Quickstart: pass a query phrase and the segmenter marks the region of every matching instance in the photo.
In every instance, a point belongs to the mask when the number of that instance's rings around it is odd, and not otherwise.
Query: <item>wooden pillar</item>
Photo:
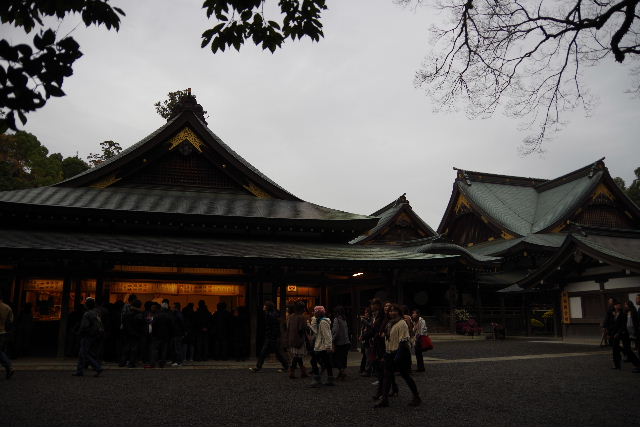
[[[259,302],[258,301],[258,285],[256,281],[252,280],[246,285],[247,299],[247,305],[249,312],[249,316],[250,354],[252,357],[256,355],[257,351],[257,319]]]
[[[526,326],[526,336],[531,336],[532,334],[532,329],[531,327],[530,316],[529,299],[528,299],[526,294],[522,294],[522,309],[524,314],[524,318]]]
[[[554,313],[553,320],[553,331],[556,338],[560,336],[560,320],[561,314],[560,295],[553,295],[553,309]]]
[[[360,302],[360,292],[356,285],[352,284],[350,289],[351,297],[350,295],[351,303],[351,327],[350,329],[352,337],[355,337],[355,339],[351,339],[352,348],[357,348],[358,344],[357,341],[359,322],[358,320],[361,313]]]
[[[322,284],[320,288],[320,305],[324,306],[328,311],[328,295],[327,288],[326,284]]]
[[[101,274],[96,279],[96,287],[95,291],[96,297],[96,301],[97,305],[101,305],[107,302],[104,299],[104,280]]]
[[[448,295],[449,293],[449,300],[450,322],[450,331],[452,334],[456,333],[456,321],[455,310],[457,302],[457,287],[455,281],[451,279],[449,286]]]
[[[506,332],[506,314],[505,299],[504,295],[500,295],[500,305],[501,321],[502,325],[505,329],[505,334]]]
[[[398,270],[394,268],[393,274],[393,278],[392,285],[395,291],[396,299],[397,303],[401,305],[405,305],[404,298],[404,292],[403,283],[400,283],[398,279]]]
[[[74,311],[78,309],[82,303],[82,284],[80,279],[76,278],[73,280],[74,300],[73,309]]]
[[[63,288],[61,307],[61,318],[59,324],[58,338],[57,357],[59,358],[63,358],[65,354],[65,350],[67,326],[68,320],[70,296],[71,289],[72,285],[72,278],[68,275],[64,277]]]

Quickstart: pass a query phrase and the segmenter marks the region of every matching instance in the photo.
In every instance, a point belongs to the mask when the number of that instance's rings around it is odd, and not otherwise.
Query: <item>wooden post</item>
[[[451,280],[449,287],[449,299],[450,321],[450,331],[452,334],[456,334],[456,321],[455,310],[457,302],[457,289],[456,284],[454,280]]]
[[[104,280],[102,276],[103,275],[101,275],[96,278],[96,287],[95,291],[96,295],[96,303],[97,305],[101,305],[105,303],[104,298]]]
[[[249,312],[249,323],[250,345],[250,354],[252,357],[256,355],[257,351],[257,325],[258,303],[258,286],[255,280],[252,279],[246,286],[247,298],[247,305]]]
[[[73,309],[74,311],[78,309],[80,306],[82,302],[82,284],[80,279],[76,277],[73,281],[74,296],[74,300]]]
[[[554,337],[556,338],[560,336],[560,318],[561,314],[560,301],[560,295],[553,295],[553,309],[554,313],[553,320],[553,325]]]
[[[72,280],[70,276],[66,275],[64,279],[63,285],[63,289],[61,307],[61,318],[59,324],[58,338],[57,357],[59,358],[63,358],[65,354],[66,335],[68,319],[70,294],[72,285]]]
[[[481,297],[480,286],[480,285],[477,281],[476,284],[476,305],[478,312],[478,322],[480,325],[483,321],[484,315]]]
[[[506,332],[506,314],[505,299],[504,295],[500,295],[500,305],[501,319],[502,325],[505,329],[505,334]]]
[[[358,320],[361,313],[360,302],[360,293],[356,285],[352,284],[351,287],[351,329],[350,327],[351,334],[354,339],[351,338],[352,348],[357,348],[358,346],[357,339],[359,331],[358,330],[359,322]]]
[[[398,278],[398,269],[394,269],[393,271],[393,275],[392,286],[395,291],[396,299],[397,303],[401,305],[404,305],[404,291],[403,284],[399,283]]]
[[[527,297],[526,294],[523,294],[522,301],[522,308],[524,313],[524,317],[526,325],[526,336],[530,336],[532,335],[532,331],[530,319],[530,313],[529,302]]]

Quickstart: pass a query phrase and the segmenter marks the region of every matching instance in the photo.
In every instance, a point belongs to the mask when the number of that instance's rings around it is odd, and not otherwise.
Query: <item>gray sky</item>
[[[613,176],[621,176],[629,183],[640,162],[637,138],[640,127],[639,101],[624,92],[630,85],[628,70],[609,59],[599,67],[586,70],[585,80],[599,102],[589,119],[580,111],[566,116],[568,126],[546,146],[546,154],[521,157],[517,151],[526,133],[519,130],[519,123],[500,114],[489,120],[469,120],[461,113],[434,113],[431,101],[413,85],[413,76],[427,52],[429,24],[443,18],[428,8],[404,9],[387,0],[330,1],[323,20],[325,36],[318,44],[308,41],[288,43],[274,55],[248,44],[241,50],[214,54],[200,47],[200,33],[212,26],[201,7],[201,1],[138,0],[134,2],[113,1],[127,12],[119,33],[80,26],[73,32],[85,55],[75,64],[75,74],[64,82],[66,97],[50,100],[43,110],[30,115],[26,128],[54,152],[85,157],[104,140],[113,139],[126,148],[164,124],[152,106],[170,91],[190,87],[209,114],[209,128],[271,179],[305,200],[339,210],[369,214],[406,192],[413,207],[433,228],[437,227],[449,198],[454,177],[453,166],[477,171],[547,178],[559,176],[604,157]],[[81,21],[77,17],[64,23],[70,29]],[[3,34],[11,30],[3,25]]]

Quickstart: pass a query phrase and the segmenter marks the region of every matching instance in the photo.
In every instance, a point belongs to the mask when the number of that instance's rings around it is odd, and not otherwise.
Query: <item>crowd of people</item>
[[[283,339],[291,359],[290,364],[280,345],[281,329],[278,314],[273,303],[267,301],[263,307],[265,318],[265,339],[253,372],[260,372],[267,356],[274,353],[282,368],[277,371],[289,373],[289,378],[294,379],[299,368],[301,379],[309,376],[303,360],[310,355],[311,375],[310,387],[334,386],[336,380],[345,380],[348,354],[352,344],[344,308],[340,306],[335,307],[331,317],[324,306],[317,306],[308,314],[305,302],[300,301],[288,306],[285,332]],[[398,394],[398,386],[395,379],[396,371],[406,383],[412,394],[411,406],[419,406],[421,401],[415,382],[410,375],[413,348],[416,356],[417,372],[425,372],[420,336],[427,336],[426,324],[417,309],[409,314],[408,308],[387,302],[383,305],[381,300],[373,299],[360,318],[360,328],[358,338],[362,355],[359,375],[376,377],[375,408],[388,407],[390,397]]]
[[[623,302],[619,301],[614,298],[609,298],[608,303],[608,308],[604,319],[602,323],[603,337],[603,343],[612,346],[613,369],[618,370],[622,369],[622,357],[623,353],[625,357],[624,361],[631,363],[634,367],[632,372],[636,373],[640,373],[640,314],[631,300],[627,300]],[[640,306],[640,293],[636,297],[636,304]],[[635,353],[632,347],[632,342],[635,346]]]
[[[294,379],[299,369],[301,379],[311,377],[309,387],[333,386],[347,375],[347,361],[353,338],[357,340],[362,353],[359,375],[376,378],[375,408],[389,406],[389,397],[398,395],[395,372],[404,380],[412,394],[410,405],[417,406],[421,401],[416,385],[410,374],[413,350],[416,356],[416,372],[424,372],[423,349],[420,337],[428,335],[426,325],[418,310],[410,313],[406,307],[373,299],[360,318],[358,336],[351,335],[344,307],[336,306],[331,314],[321,305],[309,312],[305,300],[287,305],[286,318],[282,318],[272,302],[264,302],[264,339],[253,372],[260,372],[267,356],[273,353],[282,366],[279,372],[288,372],[289,378]],[[172,303],[167,298],[160,303],[152,301],[143,302],[133,294],[128,297],[127,302],[107,307],[98,305],[93,298],[87,298],[81,310],[76,310],[69,320],[70,340],[66,346],[76,349],[78,360],[74,376],[83,376],[87,367],[92,366],[95,376],[100,376],[104,369],[102,363],[106,353],[112,353],[110,360],[115,361],[122,367],[135,368],[141,361],[145,368],[161,368],[169,364],[175,367],[181,366],[185,361],[203,361],[209,358],[245,360],[248,355],[246,343],[247,321],[239,309],[228,311],[225,302],[218,303],[215,313],[209,311],[204,301],[199,301],[196,309],[192,303],[183,308],[178,302]],[[5,333],[14,320],[11,308],[0,299],[0,348],[4,348]],[[5,369],[8,379],[14,372],[9,358],[0,350],[0,362]],[[311,368],[309,374],[305,365],[307,357]]]

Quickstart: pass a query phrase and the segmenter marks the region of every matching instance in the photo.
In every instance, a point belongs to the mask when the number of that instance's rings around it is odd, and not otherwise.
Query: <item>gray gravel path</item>
[[[430,356],[449,360],[545,354],[545,358],[457,363],[440,363],[427,366],[427,374],[414,374],[425,404],[418,408],[408,408],[409,391],[399,378],[400,396],[392,399],[390,408],[373,411],[371,379],[352,375],[335,387],[309,389],[301,379],[291,380],[269,368],[256,375],[245,369],[213,370],[107,370],[101,378],[77,378],[64,371],[19,371],[11,381],[0,380],[0,417],[2,426],[56,426],[85,425],[198,426],[202,425],[313,426],[339,425],[378,426],[625,426],[640,425],[640,374],[631,374],[631,367],[626,363],[621,372],[610,370],[610,356],[596,347],[520,341],[499,342],[462,342],[440,343]],[[557,357],[553,353],[586,353],[590,355]]]

